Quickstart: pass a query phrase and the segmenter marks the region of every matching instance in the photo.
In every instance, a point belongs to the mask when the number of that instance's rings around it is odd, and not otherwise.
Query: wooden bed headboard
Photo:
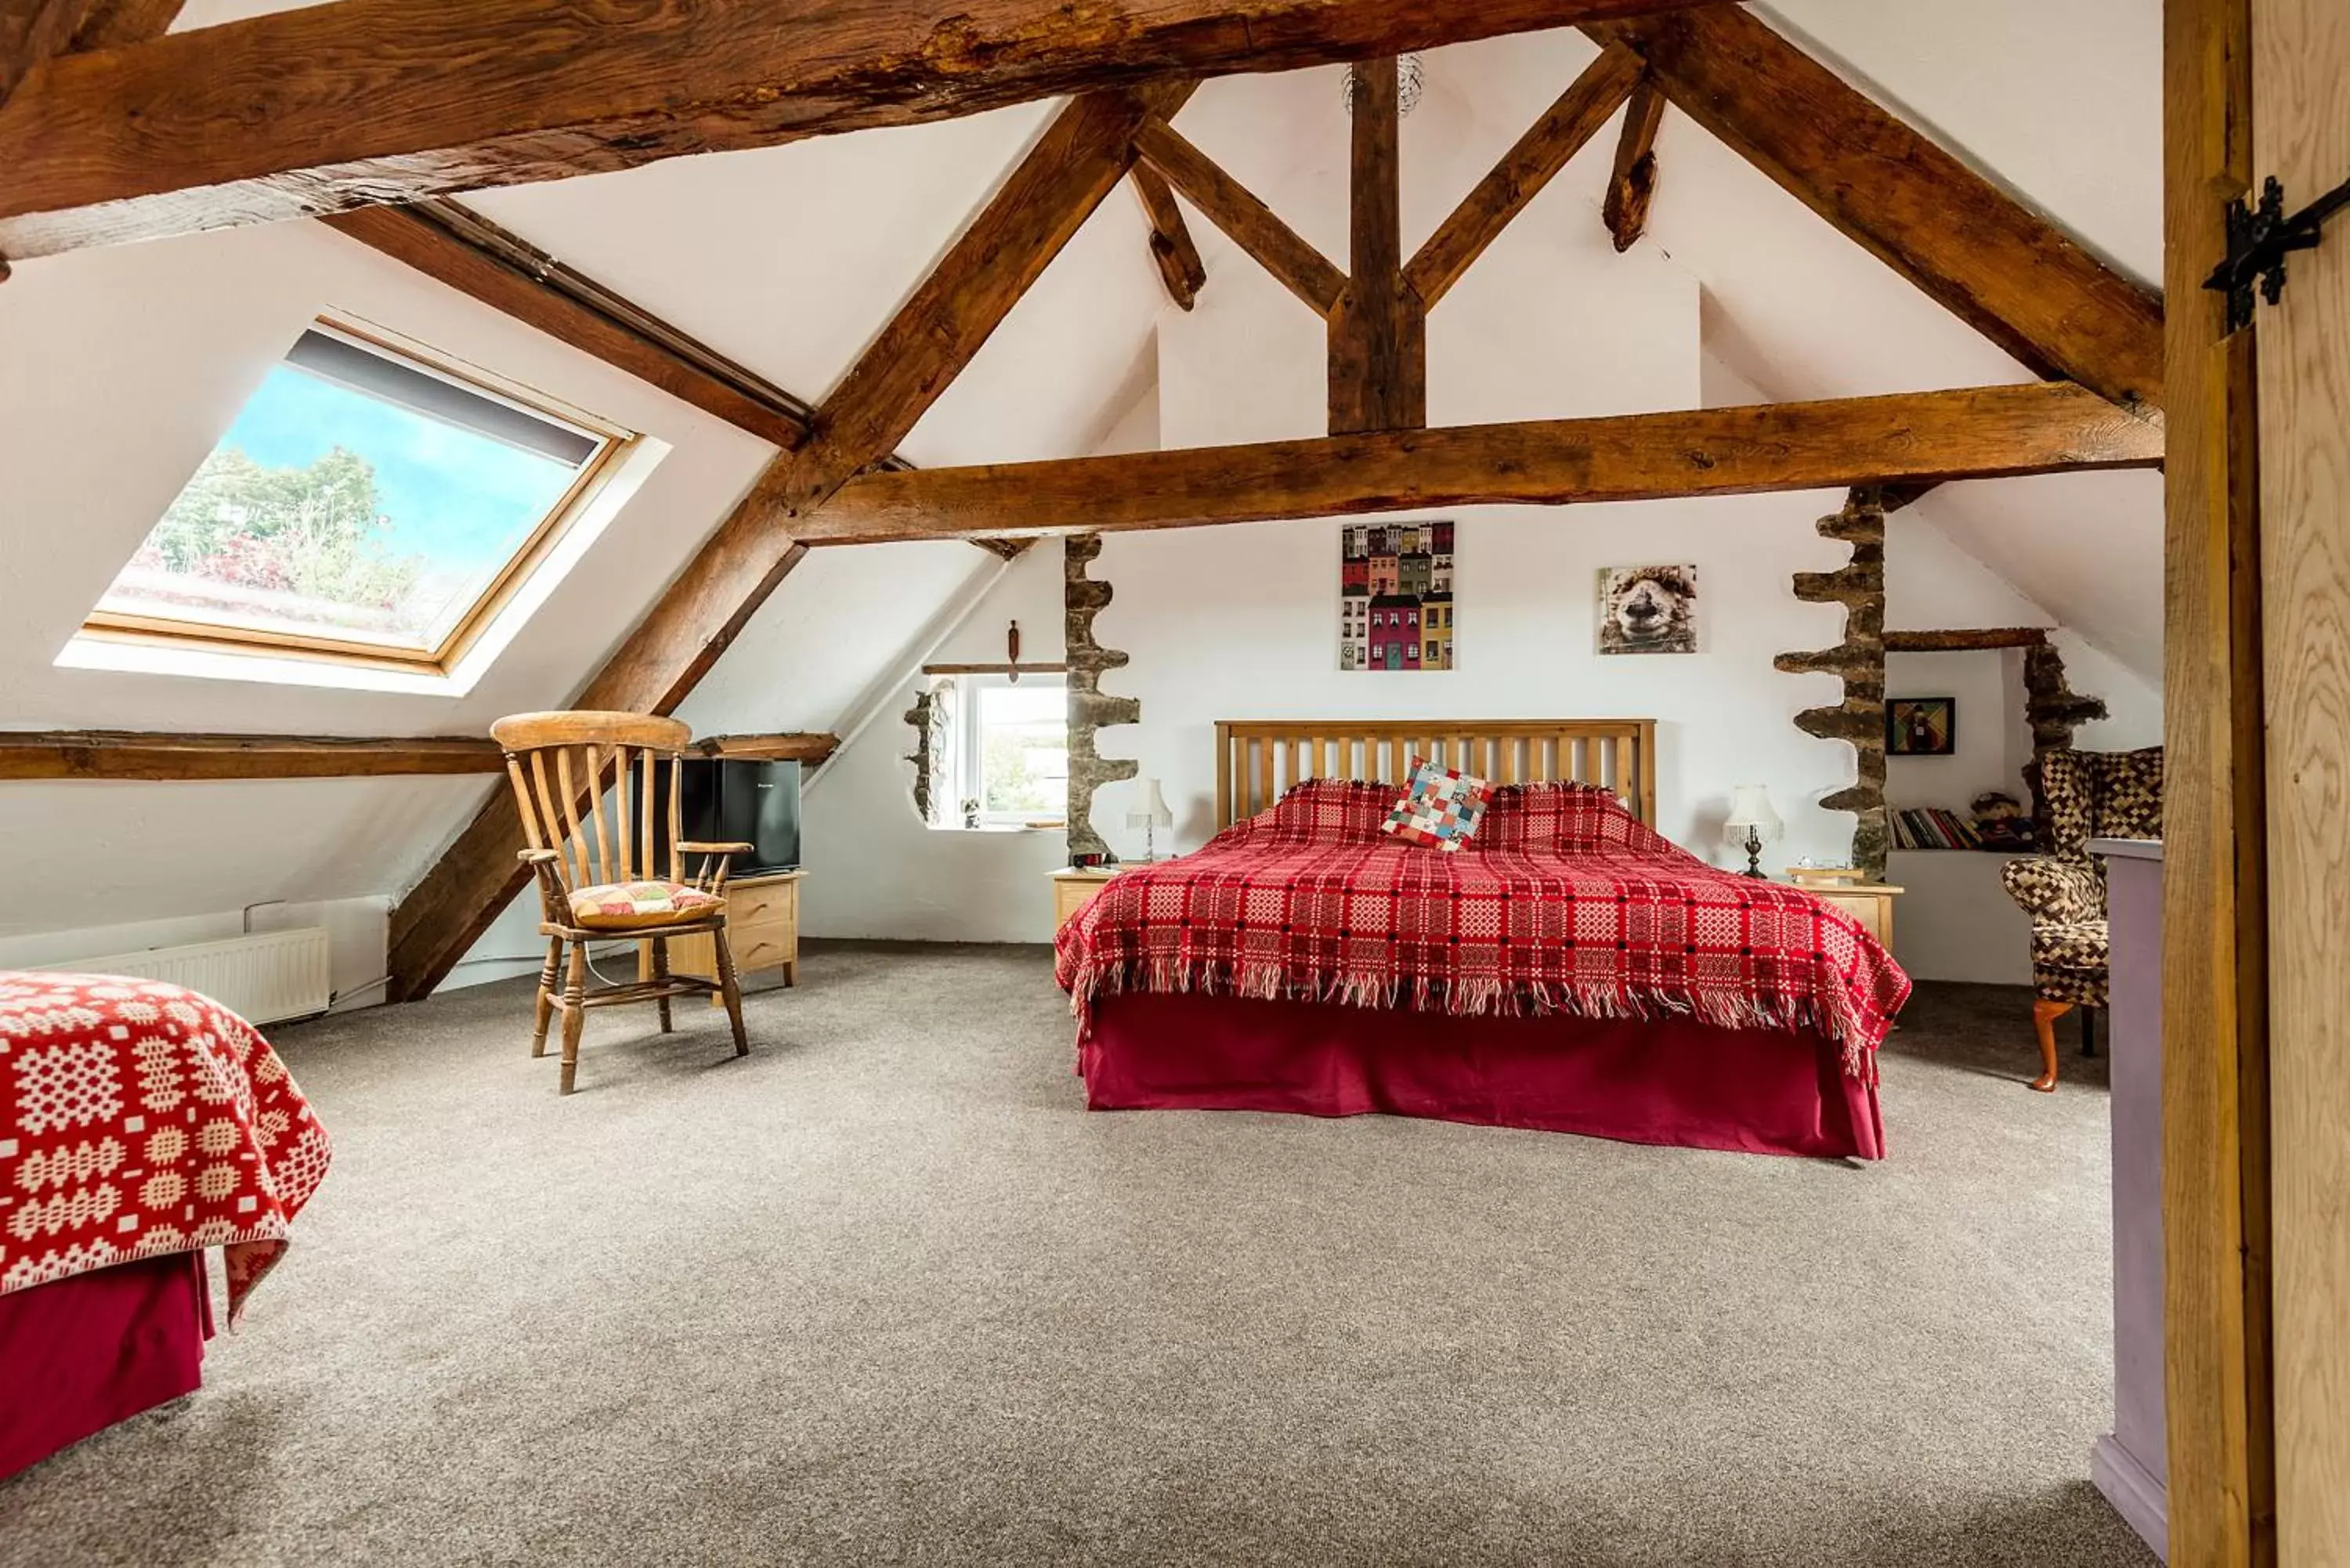
[[[1401,784],[1415,754],[1500,784],[1575,781],[1613,790],[1639,821],[1653,825],[1656,808],[1656,722],[1652,720],[1387,721],[1226,721],[1216,723],[1216,827],[1220,829],[1269,807],[1291,784],[1316,777]]]

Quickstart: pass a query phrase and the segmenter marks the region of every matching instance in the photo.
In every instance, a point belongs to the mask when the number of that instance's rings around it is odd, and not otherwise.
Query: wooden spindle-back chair
[[[529,847],[520,855],[534,869],[544,909],[540,932],[550,940],[536,997],[532,1054],[542,1057],[553,1012],[563,1012],[560,1092],[572,1094],[585,1011],[596,1007],[654,1001],[663,1033],[672,1030],[671,998],[715,993],[724,1002],[737,1055],[747,1054],[739,989],[725,930],[724,888],[732,854],[753,846],[682,841],[681,822],[681,765],[691,731],[676,720],[627,712],[585,711],[527,713],[501,719],[490,730],[503,749]],[[650,943],[651,979],[588,989],[588,943],[623,937]],[[716,981],[669,973],[668,940],[687,935],[708,935],[713,942]],[[701,859],[689,876],[689,857]]]

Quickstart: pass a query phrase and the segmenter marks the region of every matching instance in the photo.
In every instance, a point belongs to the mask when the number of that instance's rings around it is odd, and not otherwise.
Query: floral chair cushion
[[[572,893],[568,898],[572,919],[580,927],[596,929],[624,929],[675,924],[705,917],[723,909],[723,899],[673,881],[641,880],[585,887]]]

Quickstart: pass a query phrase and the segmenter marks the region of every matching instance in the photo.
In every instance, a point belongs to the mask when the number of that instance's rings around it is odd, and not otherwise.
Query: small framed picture
[[[1954,754],[1956,740],[1956,701],[1952,697],[1891,698],[1886,704],[1886,745],[1888,755],[1935,756]]]

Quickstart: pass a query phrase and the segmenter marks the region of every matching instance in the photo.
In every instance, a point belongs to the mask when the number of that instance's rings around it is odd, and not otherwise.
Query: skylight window
[[[86,632],[447,669],[556,542],[629,434],[369,330],[320,320],[273,369],[88,617]]]

